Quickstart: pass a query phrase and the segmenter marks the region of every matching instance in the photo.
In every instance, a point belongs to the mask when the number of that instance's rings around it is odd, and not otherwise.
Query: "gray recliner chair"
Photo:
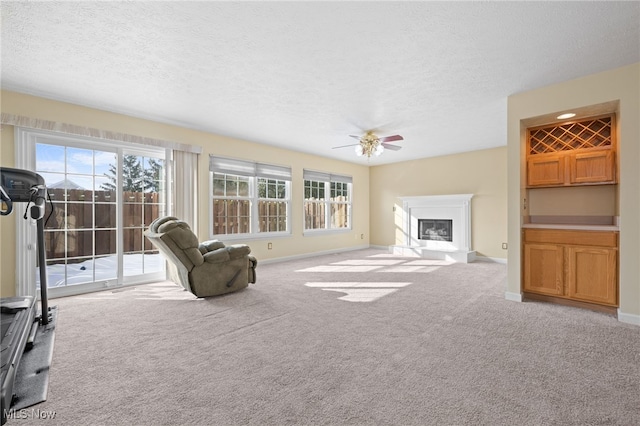
[[[187,223],[171,216],[165,216],[157,219],[151,223],[145,235],[154,246],[169,260],[168,264],[170,278],[198,297],[206,297],[219,295],[236,291],[247,287],[249,283],[256,283],[255,269],[258,261],[250,254],[251,250],[249,246],[240,244],[226,246],[218,240],[206,241],[201,244]]]

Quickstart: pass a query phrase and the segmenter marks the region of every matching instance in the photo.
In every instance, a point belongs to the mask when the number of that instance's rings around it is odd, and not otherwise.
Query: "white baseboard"
[[[505,292],[505,299],[510,301],[521,302],[523,301],[523,297],[521,293]]]
[[[266,264],[283,262],[287,261],[319,256],[330,254],[333,254],[345,252],[366,249],[371,247],[368,245],[360,245],[351,247],[321,251],[313,252],[290,256],[281,257],[262,260],[258,260],[260,264]]]
[[[625,323],[636,325],[640,326],[640,315],[623,313],[619,308],[617,313],[618,321]]]

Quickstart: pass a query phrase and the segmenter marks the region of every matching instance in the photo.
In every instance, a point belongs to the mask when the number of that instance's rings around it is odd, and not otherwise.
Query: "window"
[[[291,169],[286,167],[240,160],[210,156],[211,191],[211,230],[212,236],[257,235],[263,234],[290,233],[290,191]]]
[[[230,234],[241,234],[250,232],[250,207],[251,200],[249,188],[250,182],[250,178],[246,177],[221,173],[213,173],[213,234],[217,235]]]
[[[303,176],[304,180],[304,231],[339,229],[351,229],[351,194],[352,178],[348,176],[337,175],[319,172],[304,170]]]

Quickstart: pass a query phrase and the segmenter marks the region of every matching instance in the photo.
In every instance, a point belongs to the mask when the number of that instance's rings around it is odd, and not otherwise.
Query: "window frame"
[[[302,216],[303,224],[303,236],[319,235],[323,235],[335,233],[342,233],[351,232],[353,228],[353,182],[351,176],[332,174],[303,169],[303,192],[302,196],[303,200]],[[316,182],[322,184],[325,196],[323,200],[313,201],[324,206],[324,228],[317,228],[307,229],[306,226],[307,221],[305,205],[307,202],[305,195],[307,181]],[[333,212],[332,205],[346,205],[347,211],[347,220],[348,226],[339,228],[333,227]],[[333,183],[346,184],[348,200],[343,202],[332,201],[331,192]]]
[[[292,194],[291,171],[290,167],[267,164],[210,155],[209,182],[209,238],[224,240],[251,240],[269,238],[287,237],[291,236],[292,223]],[[249,232],[229,234],[214,234],[214,201],[222,199],[231,200],[248,200],[250,205]],[[260,231],[259,205],[261,201],[276,201],[286,203],[285,215],[286,227],[285,231]],[[222,174],[226,176],[235,176],[249,179],[249,196],[215,196],[213,186],[215,174]],[[259,196],[259,179],[282,181],[285,185],[285,198],[272,199]],[[270,169],[278,170],[284,172],[280,176],[271,174],[262,171]],[[229,161],[229,167],[216,170],[219,164]],[[233,167],[238,166],[237,173],[233,173]]]

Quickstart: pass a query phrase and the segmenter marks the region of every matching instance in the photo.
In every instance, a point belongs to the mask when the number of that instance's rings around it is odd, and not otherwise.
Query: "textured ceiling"
[[[399,133],[405,137],[400,151],[388,151],[368,163],[373,165],[506,145],[507,96],[640,61],[640,2],[118,2],[2,2],[1,79],[2,88],[329,157],[365,164],[350,148],[331,149],[354,141],[347,136],[375,128],[381,136]]]

